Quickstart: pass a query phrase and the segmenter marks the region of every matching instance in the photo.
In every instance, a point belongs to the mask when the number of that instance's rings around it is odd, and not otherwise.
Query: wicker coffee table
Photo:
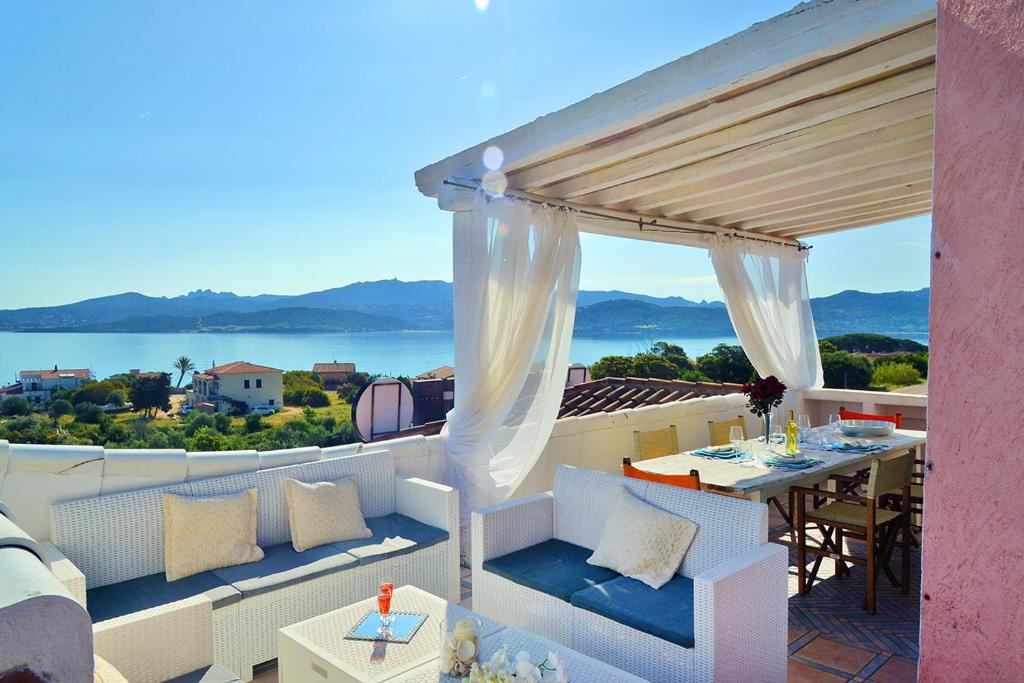
[[[449,682],[457,680],[440,675],[437,662],[440,646],[440,624],[443,619],[456,620],[470,615],[481,621],[481,655],[485,659],[502,646],[508,644],[511,656],[523,648],[538,658],[545,656],[549,650],[554,651],[565,663],[570,680],[574,683],[644,683],[641,679],[521,629],[509,628],[412,586],[401,586],[395,590],[392,607],[395,611],[424,613],[429,616],[408,644],[388,643],[385,648],[375,642],[351,640],[344,638],[367,612],[376,608],[376,598],[371,598],[281,629],[278,634],[278,669],[281,683],[302,683],[314,681],[374,683],[386,681],[393,683]]]

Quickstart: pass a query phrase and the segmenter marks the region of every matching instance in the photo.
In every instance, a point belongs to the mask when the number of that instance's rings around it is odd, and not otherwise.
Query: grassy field
[[[157,427],[171,427],[181,424],[181,420],[170,415],[177,415],[181,403],[184,397],[174,396],[172,400],[172,406],[170,414],[160,412],[155,419],[146,420],[136,413],[129,412],[114,414],[115,422],[129,423],[145,422],[148,426]],[[339,398],[335,392],[329,392],[330,405],[322,408],[313,408],[319,418],[333,416],[339,425],[350,420],[351,416],[351,408],[349,403]],[[284,406],[281,411],[271,416],[265,416],[262,420],[265,425],[277,427],[289,421],[297,419],[304,419],[303,409],[298,407]],[[232,417],[232,426],[240,426],[244,424],[244,417]],[[69,422],[74,419],[70,416],[64,416],[61,421]]]

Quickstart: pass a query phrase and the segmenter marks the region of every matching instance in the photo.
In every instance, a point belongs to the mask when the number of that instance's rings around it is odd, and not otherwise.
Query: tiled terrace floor
[[[797,595],[796,550],[790,549],[789,658],[788,682],[793,683],[829,683],[847,681],[874,683],[913,683],[916,679],[920,580],[920,549],[912,550],[911,589],[905,596],[882,575],[877,589],[877,613],[872,616],[861,607],[865,592],[865,576],[862,568],[854,566],[852,576],[834,577],[832,560],[823,560],[818,579],[810,595]],[[469,608],[472,603],[472,579],[470,569],[462,569],[462,603]],[[789,539],[788,530],[784,530],[783,519],[772,511],[771,522],[773,527],[772,540]],[[277,674],[274,670],[256,678],[259,683],[277,683]],[[847,542],[847,551],[863,556],[864,544]],[[893,555],[892,566],[898,577],[900,557],[898,549]]]

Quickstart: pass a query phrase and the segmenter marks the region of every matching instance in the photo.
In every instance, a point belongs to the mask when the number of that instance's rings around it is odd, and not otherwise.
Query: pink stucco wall
[[[938,18],[938,67],[934,190],[928,457],[934,467],[926,476],[921,654],[919,671],[920,681],[1024,681],[1024,391],[1019,383],[1024,377],[1024,0],[940,0]]]

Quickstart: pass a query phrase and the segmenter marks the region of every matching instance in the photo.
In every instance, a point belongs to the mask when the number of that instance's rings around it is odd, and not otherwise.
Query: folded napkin
[[[845,452],[865,454],[888,450],[887,446],[879,444],[856,444],[844,442],[824,443],[816,448],[823,450],[838,452]]]
[[[764,460],[764,464],[775,468],[800,470],[809,468],[821,463],[820,459],[809,458],[799,461],[795,461],[776,458],[768,458]]]
[[[746,455],[749,455],[744,451],[738,450],[729,444],[728,446],[712,446],[706,447],[693,451],[694,455],[722,459],[732,459]]]

